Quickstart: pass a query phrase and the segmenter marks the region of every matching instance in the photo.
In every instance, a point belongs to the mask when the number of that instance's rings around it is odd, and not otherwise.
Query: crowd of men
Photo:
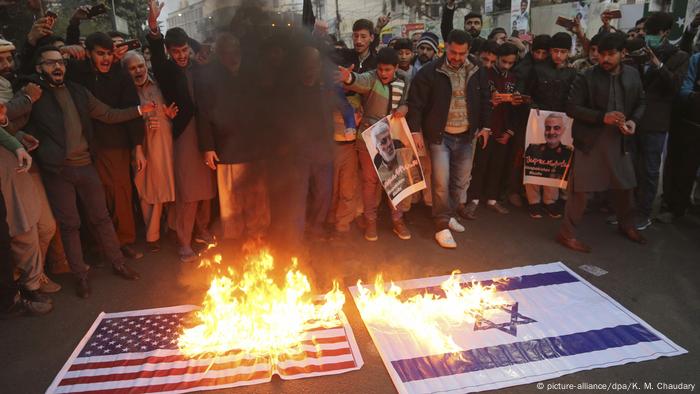
[[[213,212],[220,222],[219,241],[265,238],[291,248],[310,240],[346,240],[354,221],[369,242],[378,240],[378,211],[385,195],[377,175],[384,156],[371,157],[360,133],[386,116],[406,118],[429,187],[396,205],[387,202],[393,232],[404,241],[412,237],[403,216],[416,202],[431,207],[437,244],[445,248],[457,248],[453,232],[466,232],[465,221],[478,219],[479,206],[508,215],[508,206],[525,207],[532,218],[562,218],[556,241],[573,250],[591,252],[575,233],[588,206],[614,213],[608,220],[630,241],[646,243],[640,232],[650,226],[665,151],[662,219],[667,222],[688,212],[700,161],[700,54],[692,54],[700,16],[692,22],[679,48],[668,40],[674,20],[670,14],[653,12],[626,35],[612,28],[604,13],[601,31],[589,40],[576,23],[569,33],[537,36],[530,42],[497,27],[485,38],[481,37],[482,15],[467,13],[462,30],[453,28],[454,1],[445,5],[441,27],[444,50],[439,35],[429,32],[380,45],[379,32],[390,20],[357,20],[353,25],[352,48],[328,33],[326,23],[317,20],[312,32],[273,28],[264,10],[243,6],[225,31],[218,32],[212,44],[199,44],[178,27],[161,34],[157,20],[163,5],[151,0],[145,42],[136,43],[118,32],[97,32],[81,38],[80,23],[90,23],[89,8],[80,7],[71,18],[65,38],[57,35],[52,18],[37,18],[22,44],[0,40],[0,315],[45,314],[52,310],[50,294],[62,289],[45,274],[70,271],[76,278],[76,294],[85,299],[92,293],[89,271],[98,259],[84,254],[95,245],[116,276],[131,281],[140,277],[126,262],[144,257],[137,247],[137,228],[143,225],[147,253],[160,252],[163,233],[173,234],[181,262],[196,261],[200,246],[217,242],[210,230]],[[531,109],[564,112],[573,119],[574,158],[567,191],[549,186],[522,185],[526,124]],[[405,150],[379,131],[375,137],[378,150],[393,153]],[[548,116],[545,125],[553,136],[562,129],[561,115]],[[571,52],[574,39],[584,50],[577,60]]]

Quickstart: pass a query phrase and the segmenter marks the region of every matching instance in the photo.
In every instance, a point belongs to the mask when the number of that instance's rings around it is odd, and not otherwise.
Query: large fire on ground
[[[184,330],[179,339],[178,345],[182,353],[191,357],[206,353],[223,354],[232,350],[240,350],[252,356],[270,358],[273,365],[279,358],[303,354],[303,343],[308,340],[307,333],[317,328],[343,325],[338,318],[346,298],[335,281],[331,290],[320,299],[314,297],[308,278],[298,269],[296,260],[287,268],[283,283],[278,284],[271,276],[274,266],[274,259],[268,251],[263,250],[247,258],[241,274],[230,268],[215,276],[212,280],[201,309],[195,315],[197,325]],[[221,265],[221,256],[217,255],[213,261],[205,260],[200,265]]]
[[[501,306],[507,305],[508,301],[496,294],[498,280],[486,286],[478,282],[472,282],[464,286],[460,278],[459,271],[453,271],[450,277],[440,285],[445,296],[427,292],[408,297],[402,297],[402,289],[391,281],[387,289],[381,274],[376,277],[373,290],[362,285],[360,280],[357,284],[359,295],[356,299],[364,323],[401,333],[407,333],[435,353],[453,353],[463,350],[446,331],[450,329],[474,323],[477,319],[496,312]]]

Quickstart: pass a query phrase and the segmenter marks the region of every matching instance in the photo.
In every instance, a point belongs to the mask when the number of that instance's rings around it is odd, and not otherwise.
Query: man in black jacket
[[[211,169],[216,171],[223,239],[240,239],[244,234],[254,239],[264,235],[270,223],[270,209],[262,150],[262,146],[254,118],[250,92],[253,86],[249,81],[244,81],[239,74],[241,62],[241,50],[239,40],[230,33],[221,33],[216,42],[216,60],[203,68],[199,78],[196,82],[196,100],[199,105],[197,124],[199,147]]]
[[[560,32],[552,36],[550,41],[549,60],[538,63],[533,67],[526,86],[526,92],[532,96],[532,108],[540,110],[563,112],[566,110],[566,103],[570,87],[576,75],[576,70],[571,67],[568,61],[569,55],[572,45],[572,38],[568,33]],[[558,203],[559,189],[553,186],[545,186],[526,184],[525,189],[529,207],[529,213],[532,218],[541,218],[545,213],[554,218],[560,218],[562,214]]]
[[[144,255],[132,247],[136,237],[130,170],[131,153],[137,146],[142,145],[144,124],[141,118],[119,124],[109,124],[94,119],[94,143],[95,167],[104,186],[107,204],[124,256],[137,260]],[[98,99],[113,108],[126,108],[136,106],[139,101],[135,88],[122,68],[119,62],[115,63],[115,48],[112,40],[106,33],[96,32],[89,35],[85,41],[87,58],[83,60],[70,60],[67,67],[66,78],[84,86]],[[143,157],[136,157],[138,161]]]
[[[89,267],[84,262],[80,239],[80,219],[77,208],[76,196],[80,197],[104,254],[113,267],[114,273],[126,279],[139,279],[139,274],[127,266],[105,203],[104,191],[93,162],[94,147],[93,118],[106,123],[114,124],[140,118],[141,114],[152,111],[156,106],[133,107],[126,109],[112,109],[97,99],[83,86],[64,80],[66,63],[56,47],[42,47],[37,51],[36,70],[39,75],[32,77],[33,81],[41,86],[44,92],[34,104],[26,131],[41,141],[36,153],[42,169],[45,186],[52,208],[61,229],[61,235],[72,272],[78,277],[77,295],[83,298],[89,297],[90,291],[88,276]]]
[[[639,186],[638,193],[638,209],[639,217],[636,225],[638,230],[643,230],[651,225],[651,217],[652,206],[658,187],[662,155],[672,118],[673,106],[688,68],[688,54],[668,42],[668,36],[675,20],[671,14],[662,12],[653,12],[648,18],[644,26],[648,48],[649,61],[642,68],[642,79],[649,110],[645,112],[641,120],[637,137],[639,166],[638,173]]]
[[[481,47],[487,40],[481,37],[480,36],[483,23],[483,19],[481,14],[475,12],[471,12],[464,16],[464,31],[468,32],[472,37],[472,41],[470,45],[470,53],[475,54],[479,52]],[[455,0],[448,0],[443,8],[441,20],[441,33],[444,41],[446,41],[449,34],[454,29],[454,25],[453,21],[455,12],[457,7]]]
[[[149,2],[149,13],[148,24],[151,31],[147,36],[152,53],[151,60],[154,74],[167,102],[174,102],[179,110],[173,122],[174,171],[176,180],[176,197],[175,208],[176,222],[174,226],[177,234],[180,260],[184,262],[190,262],[198,259],[191,246],[194,234],[194,242],[205,244],[213,244],[215,240],[208,230],[211,211],[211,201],[216,195],[213,173],[209,166],[213,166],[211,154],[204,159],[199,147],[196,120],[196,106],[194,98],[194,80],[198,70],[198,65],[190,60],[189,38],[182,28],[173,28],[168,30],[165,37],[160,33],[157,19],[163,6],[154,0]],[[170,59],[166,57],[165,49],[167,49]]]
[[[630,149],[631,139],[645,110],[644,93],[641,80],[636,70],[621,63],[626,37],[620,33],[611,33],[602,38],[599,47],[599,64],[577,76],[569,94],[567,114],[574,119],[572,130],[575,148],[572,172],[569,182],[569,191],[563,221],[556,239],[560,243],[570,249],[588,253],[590,248],[576,238],[576,228],[582,219],[587,201],[587,193],[610,191],[619,223],[619,232],[636,243],[646,243],[644,239],[636,230],[634,224],[633,192],[636,182]]]
[[[466,193],[469,183],[472,161],[472,143],[476,134],[485,141],[491,131],[484,126],[489,124],[491,112],[489,84],[486,72],[467,59],[472,38],[468,33],[462,30],[453,30],[447,38],[446,55],[422,68],[415,77],[409,92],[407,121],[419,149],[423,149],[423,140],[429,147],[433,167],[432,172],[433,217],[436,225],[436,239],[440,245],[446,248],[455,248],[456,244],[450,230],[461,232],[465,229],[456,219],[457,207],[466,203]]]

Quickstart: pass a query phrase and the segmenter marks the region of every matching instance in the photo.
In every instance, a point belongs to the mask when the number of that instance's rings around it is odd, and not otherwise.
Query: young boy
[[[349,68],[339,67],[338,80],[344,83],[348,89],[356,92],[362,96],[363,116],[357,131],[361,132],[389,114],[402,117],[409,111],[406,102],[409,85],[405,77],[397,73],[399,60],[397,52],[392,48],[387,47],[379,51],[377,55],[377,69],[360,74],[352,72],[353,67]],[[369,242],[378,240],[377,227],[377,212],[378,202],[377,195],[380,189],[380,185],[373,161],[362,138],[357,138],[357,145],[362,175],[362,196],[364,207],[364,215],[366,223],[365,237]],[[393,225],[393,230],[400,239],[410,239],[411,235],[403,220],[403,210],[407,210],[410,205],[410,199],[405,199],[396,207],[391,206],[391,214]]]

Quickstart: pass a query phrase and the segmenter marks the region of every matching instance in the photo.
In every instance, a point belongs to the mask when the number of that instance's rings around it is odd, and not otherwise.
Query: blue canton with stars
[[[163,314],[103,319],[98,326],[80,353],[78,357],[104,356],[125,353],[149,352],[159,349],[177,349],[177,340],[182,329],[183,322],[189,318],[189,313],[175,313],[171,314]]]

